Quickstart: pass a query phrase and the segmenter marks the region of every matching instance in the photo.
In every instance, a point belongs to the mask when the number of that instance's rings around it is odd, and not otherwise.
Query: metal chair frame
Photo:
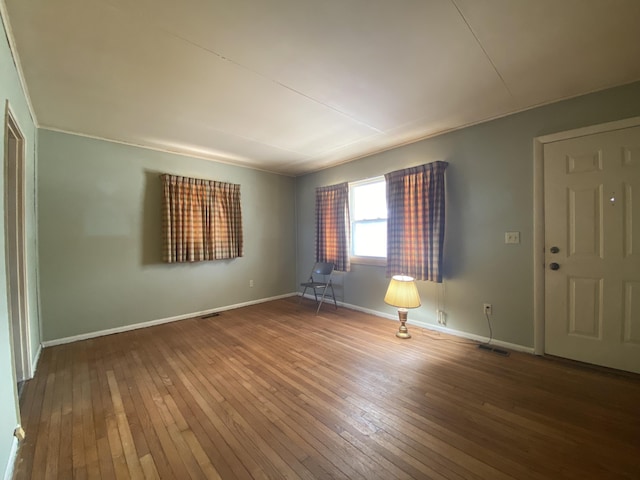
[[[300,284],[304,289],[298,303],[300,303],[308,288],[312,289],[318,306],[316,312],[317,315],[325,299],[328,290],[331,289],[331,297],[333,299],[336,310],[337,308],[337,304],[331,278],[334,268],[334,263],[316,262],[312,270],[308,281]],[[325,281],[319,281],[316,276],[322,276]],[[319,291],[322,290],[322,294],[318,300]]]

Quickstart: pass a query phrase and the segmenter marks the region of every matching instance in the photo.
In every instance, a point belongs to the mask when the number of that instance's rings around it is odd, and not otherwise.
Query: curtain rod
[[[233,185],[240,185],[239,183],[229,182],[231,181],[218,180],[207,178],[194,177],[174,174],[166,173],[162,173],[157,176],[160,178],[162,178],[166,176],[178,177],[184,179],[196,180],[204,182],[212,182],[223,183]]]

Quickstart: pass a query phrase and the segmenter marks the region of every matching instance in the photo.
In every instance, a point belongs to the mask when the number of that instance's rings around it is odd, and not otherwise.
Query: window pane
[[[386,186],[384,180],[382,181],[353,187],[353,220],[387,218],[386,207]]]
[[[353,254],[356,256],[381,257],[386,257],[386,238],[387,234],[386,227],[386,220],[374,222],[353,222]]]

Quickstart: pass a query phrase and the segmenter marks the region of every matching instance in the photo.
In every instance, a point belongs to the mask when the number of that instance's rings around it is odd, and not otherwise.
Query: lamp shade
[[[392,277],[385,296],[384,302],[390,305],[401,308],[416,308],[421,306],[420,299],[416,285],[412,277],[400,275],[397,275]]]

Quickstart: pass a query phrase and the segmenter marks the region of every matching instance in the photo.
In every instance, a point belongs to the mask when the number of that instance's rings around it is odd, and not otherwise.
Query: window
[[[354,260],[363,259],[385,259],[387,254],[387,218],[386,195],[386,186],[384,177],[378,177],[371,179],[350,183],[351,242],[351,256]]]

